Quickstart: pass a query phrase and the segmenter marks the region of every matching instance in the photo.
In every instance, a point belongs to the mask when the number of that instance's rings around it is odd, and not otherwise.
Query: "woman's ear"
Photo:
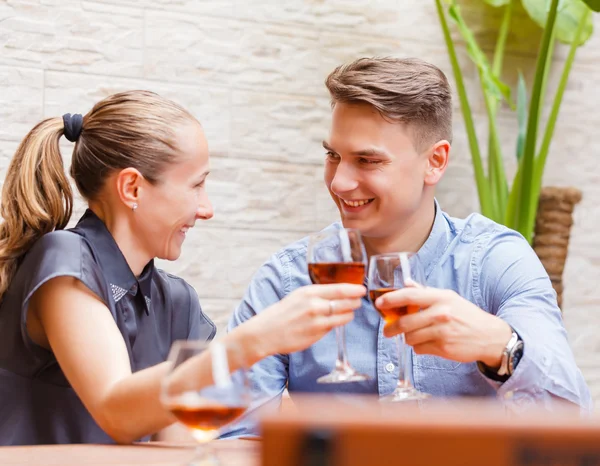
[[[118,195],[122,202],[130,209],[135,210],[139,204],[140,192],[142,188],[142,182],[144,178],[138,170],[134,168],[127,168],[120,171],[116,179]]]

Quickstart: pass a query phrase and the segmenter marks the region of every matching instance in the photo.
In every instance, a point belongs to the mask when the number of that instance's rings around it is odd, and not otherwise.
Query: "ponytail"
[[[0,301],[8,288],[21,259],[37,240],[45,234],[54,230],[65,228],[71,216],[73,203],[73,196],[70,184],[65,172],[59,148],[59,140],[64,131],[64,121],[60,118],[51,118],[43,121],[31,130],[20,144],[9,166],[2,191],[2,197],[0,203],[0,214],[4,220],[0,227]]]

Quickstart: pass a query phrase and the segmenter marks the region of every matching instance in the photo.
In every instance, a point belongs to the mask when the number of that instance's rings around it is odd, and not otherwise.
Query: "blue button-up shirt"
[[[465,219],[452,218],[442,211],[436,203],[436,213],[432,232],[417,254],[424,266],[427,286],[453,290],[485,311],[504,319],[519,335],[524,343],[524,354],[514,374],[503,384],[491,380],[482,374],[475,363],[461,363],[430,355],[418,355],[411,351],[410,362],[413,384],[421,391],[437,396],[495,396],[511,402],[520,409],[536,402],[547,406],[556,397],[578,404],[587,412],[592,406],[589,390],[574,359],[549,277],[532,248],[521,235],[478,214],[473,214]],[[253,389],[260,400],[277,405],[287,384],[290,392],[372,393],[382,396],[394,391],[398,376],[398,358],[394,340],[383,336],[384,323],[366,296],[353,320],[345,327],[349,362],[360,372],[369,375],[371,379],[363,382],[336,384],[317,384],[316,379],[332,370],[336,355],[335,332],[331,332],[306,350],[290,354],[281,354],[265,358],[253,367],[250,375]],[[310,284],[306,258],[308,237],[278,251],[256,273],[243,299],[230,320],[230,330],[280,300],[297,288]],[[253,433],[254,427],[251,421],[246,421],[234,433]],[[331,224],[327,229],[340,229],[341,223]]]

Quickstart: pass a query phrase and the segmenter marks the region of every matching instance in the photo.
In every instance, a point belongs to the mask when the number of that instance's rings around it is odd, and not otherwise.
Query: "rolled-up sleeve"
[[[249,372],[253,401],[251,407],[242,420],[225,433],[222,437],[231,437],[243,435],[257,435],[257,417],[266,410],[274,410],[279,408],[281,397],[288,379],[288,368],[289,360],[287,354],[278,354],[266,358],[253,365]],[[281,300],[289,291],[289,261],[284,252],[275,255],[259,269],[253,278],[241,302],[233,314],[229,322],[228,331],[242,324],[270,306]]]
[[[515,371],[507,381],[501,384],[488,379],[497,389],[498,396],[520,410],[535,404],[551,408],[556,397],[579,405],[583,411],[590,411],[592,407],[591,396],[582,374],[575,361],[556,299],[556,294],[547,273],[534,251],[521,235],[508,229],[496,234],[491,235],[480,246],[480,259],[474,258],[475,267],[479,269],[475,275],[475,289],[481,300],[481,307],[495,314],[509,324],[524,342],[524,354]]]

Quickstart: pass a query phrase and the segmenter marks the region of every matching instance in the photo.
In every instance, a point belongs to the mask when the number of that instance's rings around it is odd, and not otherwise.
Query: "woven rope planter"
[[[563,285],[562,280],[564,268],[567,256],[571,227],[573,223],[573,213],[575,205],[581,200],[581,191],[575,188],[546,187],[541,190],[534,235],[533,247],[549,275],[557,295],[558,305],[562,308]]]

